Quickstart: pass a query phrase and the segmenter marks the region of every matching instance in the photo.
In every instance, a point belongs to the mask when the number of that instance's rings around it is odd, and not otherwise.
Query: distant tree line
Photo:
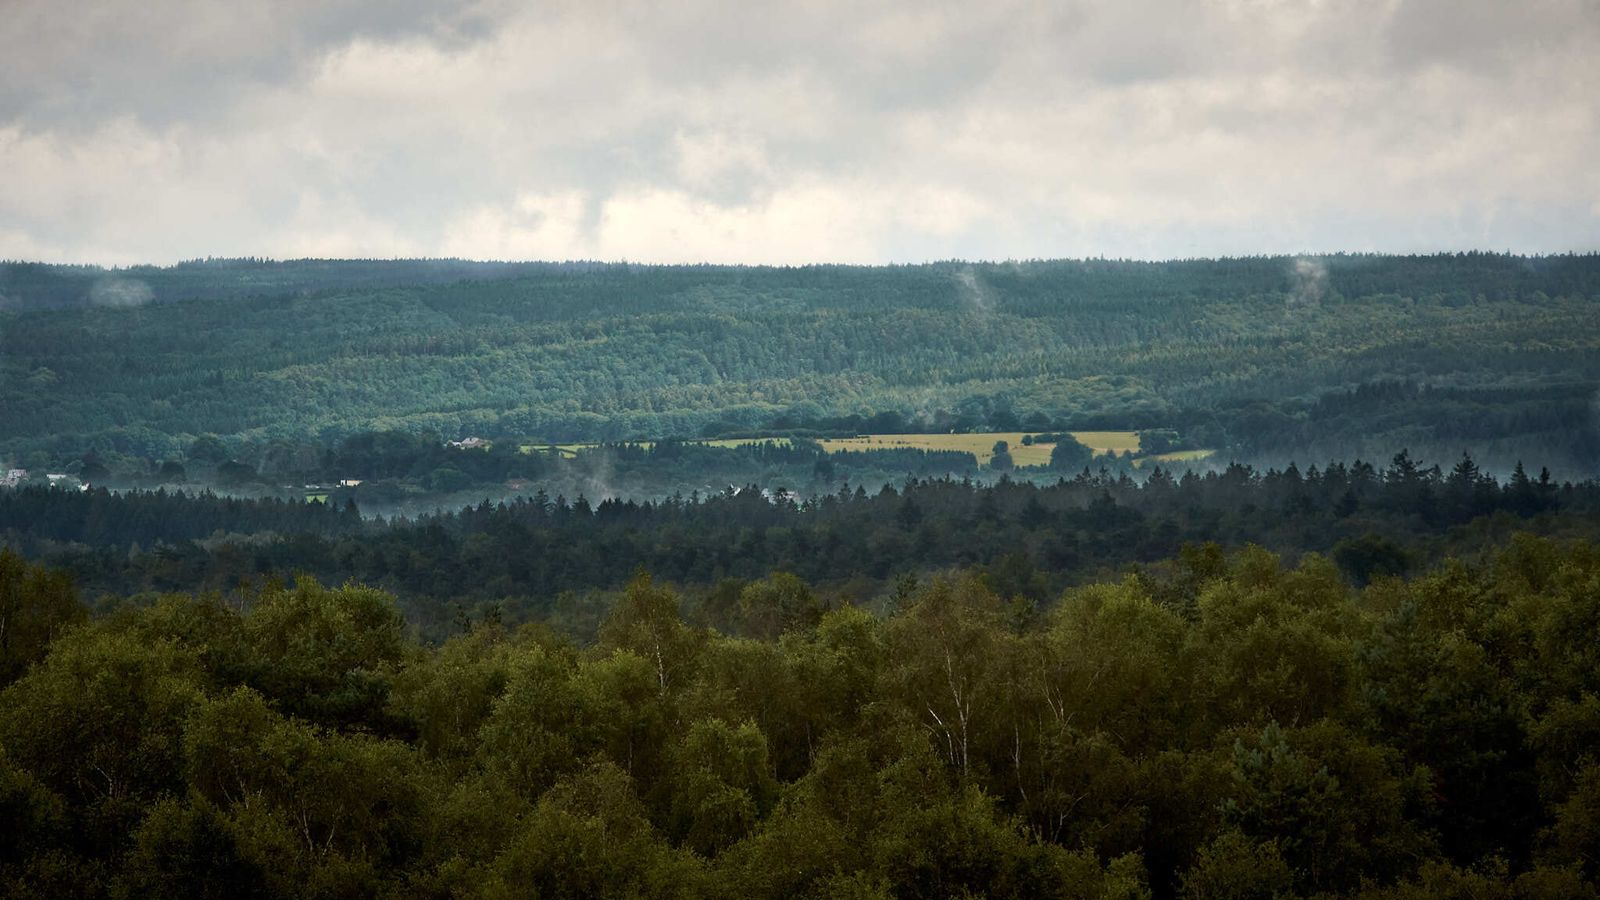
[[[872,491],[846,485],[828,494],[803,496],[751,487],[647,501],[532,495],[418,518],[364,519],[352,501],[328,504],[155,493],[69,492],[39,488],[0,492],[0,542],[74,573],[86,590],[117,593],[203,589],[229,591],[271,572],[305,572],[332,584],[354,579],[396,593],[413,621],[431,634],[447,633],[461,613],[494,608],[509,621],[538,619],[560,623],[576,634],[590,634],[609,596],[636,567],[686,588],[709,624],[728,625],[725,588],[780,568],[864,602],[899,577],[962,567],[981,575],[1000,593],[1041,604],[1069,585],[1170,557],[1187,542],[1254,543],[1289,553],[1327,553],[1354,584],[1409,572],[1449,554],[1471,555],[1511,529],[1600,538],[1600,482],[1564,483],[1517,469],[1503,482],[1485,474],[1466,456],[1447,471],[1400,453],[1381,469],[1363,462],[1261,471],[1242,465],[1177,478],[1158,468],[1142,481],[1104,469],[1043,484],[1007,481],[990,486],[946,478],[918,479]]]

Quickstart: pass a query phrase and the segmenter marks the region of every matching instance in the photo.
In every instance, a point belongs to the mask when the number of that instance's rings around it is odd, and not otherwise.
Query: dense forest
[[[1152,573],[1070,589],[1045,611],[1021,610],[981,577],[961,570],[902,587],[886,616],[823,601],[800,577],[780,572],[747,584],[736,598],[749,615],[732,634],[686,622],[678,593],[640,573],[626,585],[592,641],[578,646],[547,628],[480,621],[440,646],[417,644],[389,596],[371,588],[267,585],[238,604],[216,594],[173,593],[88,620],[67,578],[0,550],[0,610],[5,618],[0,697],[0,889],[13,896],[492,897],[1292,897],[1296,896],[1592,898],[1600,853],[1600,549],[1592,542],[1564,543],[1522,536],[1480,565],[1449,560],[1409,581],[1383,577],[1357,591],[1320,555],[1289,566],[1262,549],[1188,548]]]
[[[685,591],[692,620],[727,630],[740,628],[738,596],[745,585],[776,570],[793,572],[845,602],[872,605],[911,580],[959,566],[1008,598],[1043,607],[1067,587],[1172,557],[1187,543],[1258,544],[1293,558],[1310,551],[1328,554],[1352,583],[1418,571],[1451,555],[1474,559],[1498,546],[1513,530],[1600,541],[1600,482],[1562,483],[1518,468],[1502,483],[1464,456],[1446,470],[1401,453],[1381,468],[1363,462],[1259,471],[1243,466],[1175,477],[1159,468],[1141,480],[1105,469],[1041,483],[1005,480],[990,486],[950,478],[911,479],[896,487],[842,486],[830,494],[796,495],[750,487],[644,501],[551,496],[538,488],[525,497],[414,518],[367,518],[354,499],[324,503],[157,492],[65,491],[40,486],[0,492],[0,543],[72,574],[91,597],[185,590],[232,591],[270,576],[303,573],[328,583],[361,582],[395,594],[412,625],[438,640],[469,620],[541,621],[583,641],[589,639],[624,581],[639,567]]]
[[[197,439],[215,435],[235,455],[264,452],[274,441],[330,447],[349,434],[377,430],[546,441],[585,441],[803,432],[856,425],[871,430],[1027,430],[1172,428],[1239,460],[1282,464],[1290,458],[1385,458],[1401,447],[1439,458],[1468,449],[1502,475],[1518,457],[1538,457],[1561,476],[1592,477],[1600,450],[1594,404],[1600,380],[1600,255],[1521,257],[1474,253],[1417,257],[1351,256],[1140,262],[1096,260],[871,267],[760,267],[228,261],[110,271],[13,263],[0,268],[0,423],[0,453],[25,468],[54,467],[92,452],[176,459]]]
[[[826,452],[807,439],[762,440],[727,447],[680,441],[602,444],[565,451],[500,442],[487,447],[455,448],[435,435],[388,431],[356,433],[327,448],[314,443],[278,441],[252,452],[241,449],[238,457],[214,437],[197,440],[178,458],[154,459],[115,453],[89,453],[66,462],[59,476],[37,469],[13,486],[102,487],[115,491],[160,490],[173,493],[209,491],[242,498],[322,499],[339,505],[353,500],[369,515],[415,514],[532,494],[538,490],[555,495],[659,499],[678,493],[716,493],[730,486],[756,484],[767,489],[809,493],[830,490],[842,482],[884,484],[910,477],[995,477],[998,470],[980,467],[973,453],[896,448]],[[1138,460],[1104,455],[1102,464],[1133,472]],[[1092,451],[1079,445],[1072,469],[1092,460]],[[1037,467],[1036,477],[1059,475],[1063,468]]]
[[[589,897],[1600,898],[1600,256],[1470,255],[782,267],[222,260],[126,269],[0,264],[0,896]],[[1070,432],[1119,432],[1122,449],[1098,455]],[[951,438],[941,445],[828,440],[859,435]]]

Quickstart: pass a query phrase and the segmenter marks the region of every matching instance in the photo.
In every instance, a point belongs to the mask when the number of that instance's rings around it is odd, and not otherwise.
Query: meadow
[[[1178,463],[1195,462],[1215,456],[1217,451],[1210,449],[1193,449],[1146,456],[1133,461],[1136,468],[1147,462],[1164,463]]]

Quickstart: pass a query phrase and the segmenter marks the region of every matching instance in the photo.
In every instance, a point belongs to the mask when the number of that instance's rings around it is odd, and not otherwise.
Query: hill
[[[1600,376],[1600,257],[1461,254],[1418,257],[1350,256],[1137,262],[1097,260],[872,267],[755,268],[705,266],[535,265],[399,262],[197,263],[166,269],[99,270],[9,263],[0,274],[0,295],[12,299],[0,318],[0,454],[66,456],[97,448],[158,458],[179,455],[197,435],[216,434],[233,444],[330,440],[372,428],[573,441],[794,431],[819,426],[867,432],[1175,428],[1232,455],[1293,454],[1386,456],[1402,446],[1448,459],[1469,445],[1487,465],[1503,467],[1522,453],[1579,469],[1596,456],[1592,403]]]

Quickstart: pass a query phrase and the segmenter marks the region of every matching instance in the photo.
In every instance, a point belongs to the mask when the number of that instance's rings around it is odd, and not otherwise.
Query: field
[[[1193,462],[1209,458],[1215,454],[1216,450],[1206,449],[1199,449],[1195,450],[1187,450],[1149,456],[1135,461],[1134,466],[1141,466],[1148,461],[1159,463],[1170,463]]]
[[[893,434],[867,435],[850,438],[818,441],[828,451],[910,448],[929,450],[949,450],[974,453],[980,465],[987,465],[991,458],[995,442],[1003,440],[1008,443],[1014,463],[1019,467],[1048,465],[1053,444],[1022,445],[1023,432],[988,432],[984,433]],[[1075,438],[1101,455],[1112,452],[1139,451],[1140,443],[1137,433],[1128,431],[1087,431],[1072,433]]]
[[[1015,464],[1019,467],[1048,465],[1053,444],[1022,444],[1023,432],[978,432],[972,433],[873,434],[847,438],[823,439],[816,442],[828,452],[905,448],[970,452],[975,455],[980,465],[987,465],[992,457],[995,443],[1002,440],[1007,441]],[[1097,454],[1139,452],[1140,446],[1138,433],[1130,431],[1083,431],[1070,433]],[[574,457],[579,450],[595,447],[597,443],[568,443],[564,444],[524,444],[520,449],[525,453],[553,451],[564,457]],[[709,446],[730,447],[768,442],[786,443],[788,438],[738,438],[696,441],[690,442]],[[1185,451],[1151,458],[1167,461],[1198,460],[1210,455],[1211,451]],[[631,442],[646,449],[654,444],[650,441]]]
[[[553,449],[558,455],[567,458],[574,457],[579,450],[597,447],[598,443],[588,442],[583,443],[549,444],[524,444],[519,447],[521,453],[547,452]],[[691,441],[686,443],[717,447],[732,447],[764,443],[788,444],[789,438],[753,438],[719,439]],[[654,446],[654,441],[630,441],[626,443],[648,449]]]

